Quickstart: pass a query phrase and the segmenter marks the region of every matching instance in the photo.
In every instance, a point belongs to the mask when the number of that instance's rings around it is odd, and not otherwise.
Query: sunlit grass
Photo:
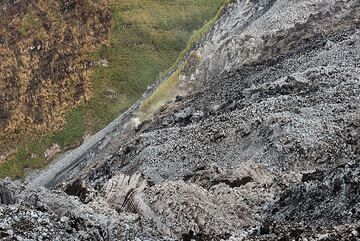
[[[95,70],[93,81],[94,97],[86,105],[88,124],[88,129],[94,132],[100,129],[129,107],[137,100],[150,84],[154,83],[161,73],[169,69],[177,59],[182,50],[193,44],[196,40],[190,36],[196,33],[197,39],[201,34],[193,31],[200,28],[213,18],[224,3],[224,0],[164,0],[125,0],[121,1],[114,1],[110,4],[113,11],[113,34],[109,43],[92,56],[95,59],[105,59],[109,61],[109,67],[100,67]],[[105,95],[109,90],[117,92],[117,98],[109,98]],[[189,39],[194,39],[189,43]]]
[[[179,77],[181,72],[184,66],[180,66],[171,76],[158,87],[154,93],[143,102],[140,108],[140,116],[141,120],[145,120],[146,119],[152,114],[155,112],[163,105],[167,102],[171,100],[175,95],[175,90],[179,83]]]

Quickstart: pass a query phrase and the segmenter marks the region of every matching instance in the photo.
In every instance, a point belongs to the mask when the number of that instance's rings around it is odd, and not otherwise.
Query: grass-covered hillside
[[[14,1],[6,0],[0,2],[0,165],[0,176],[20,176],[25,168],[40,167],[44,164],[45,152],[49,146],[66,139],[62,134],[54,135],[50,132],[64,128],[64,115],[75,106],[91,98],[91,59],[88,55],[98,49],[110,37],[111,23],[111,15],[107,1],[87,0],[24,0]],[[40,142],[39,139],[46,134],[46,139]]]
[[[40,135],[24,135],[21,144],[8,160],[0,166],[0,176],[23,177],[28,168],[41,168],[59,151],[79,144],[87,134],[93,134],[106,125],[135,102],[151,83],[155,82],[159,75],[164,74],[176,61],[184,50],[188,49],[203,32],[194,32],[205,25],[209,26],[209,22],[215,17],[219,10],[228,0],[109,0],[105,2],[111,14],[112,21],[111,32],[106,43],[90,53],[87,58],[93,61],[94,70],[89,73],[89,97],[73,104],[72,110],[68,111],[63,115],[64,123],[60,129],[49,131]],[[33,22],[31,17],[27,16],[29,24]],[[24,31],[28,29],[28,24],[25,24]],[[72,21],[70,17],[68,21]]]
[[[113,14],[113,32],[109,43],[93,55],[94,59],[106,59],[109,63],[109,67],[98,67],[94,74],[93,81],[94,98],[85,105],[88,130],[95,131],[102,127],[137,100],[147,87],[156,80],[159,74],[167,70],[176,60],[180,54],[187,46],[188,42],[195,30],[199,29],[214,17],[220,7],[224,4],[225,0],[128,0],[116,1],[112,0],[111,7]]]

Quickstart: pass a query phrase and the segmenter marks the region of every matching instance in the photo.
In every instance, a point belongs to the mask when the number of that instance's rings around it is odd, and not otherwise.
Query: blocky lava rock
[[[27,238],[44,233],[66,240],[194,240],[200,241],[225,240],[241,241],[250,240],[344,240],[359,241],[360,166],[360,31],[360,1],[324,0],[266,0],[252,1],[233,1],[215,25],[195,47],[197,58],[187,62],[179,80],[181,86],[191,85],[192,91],[167,103],[149,119],[113,139],[111,143],[90,167],[79,168],[76,179],[58,186],[60,190],[48,191],[44,189],[24,190],[9,186],[17,202],[13,205],[0,205],[0,234],[6,238],[18,236]],[[67,1],[63,11],[72,12],[72,1]],[[40,223],[37,228],[32,228],[35,222]]]

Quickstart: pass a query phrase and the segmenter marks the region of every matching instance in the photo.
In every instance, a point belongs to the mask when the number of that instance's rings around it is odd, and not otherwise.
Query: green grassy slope
[[[160,74],[167,71],[191,46],[209,27],[212,23],[219,10],[229,0],[110,0],[113,17],[112,33],[109,42],[91,55],[92,60],[108,60],[108,67],[99,66],[92,72],[92,98],[88,101],[73,109],[66,117],[66,123],[62,130],[47,134],[40,139],[33,139],[24,143],[25,147],[15,154],[12,159],[1,165],[0,170],[0,178],[7,176],[19,178],[25,176],[27,168],[42,168],[46,163],[43,152],[56,142],[63,148],[74,146],[80,143],[85,133],[92,134],[101,129],[134,103],[146,89],[148,85],[156,81]],[[202,30],[196,32],[197,28]]]
[[[208,22],[214,16],[225,1],[221,0],[125,0],[121,1],[113,1],[112,6],[114,21],[113,33],[110,43],[102,48],[94,55],[94,59],[108,59],[109,67],[102,67],[97,69],[94,74],[94,97],[86,106],[88,117],[88,127],[91,131],[95,131],[104,126],[137,100],[149,84],[153,83],[161,72],[165,71],[175,62],[179,55],[187,46],[188,42],[195,30],[200,28]],[[111,98],[106,97],[106,92],[116,91],[116,95]]]

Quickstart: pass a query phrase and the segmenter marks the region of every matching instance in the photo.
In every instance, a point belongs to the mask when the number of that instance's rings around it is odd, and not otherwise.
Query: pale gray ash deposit
[[[3,181],[0,188],[0,237],[4,240],[182,240],[186,241],[297,240],[360,241],[360,1],[354,0],[235,0],[227,7],[215,25],[188,55],[180,80],[183,88],[189,90],[164,106],[148,120],[135,127],[131,127],[132,118],[138,118],[139,103],[128,112],[114,133],[107,140],[107,146],[82,157],[87,160],[80,165],[59,171],[56,179],[47,180],[47,189],[26,183]]]

